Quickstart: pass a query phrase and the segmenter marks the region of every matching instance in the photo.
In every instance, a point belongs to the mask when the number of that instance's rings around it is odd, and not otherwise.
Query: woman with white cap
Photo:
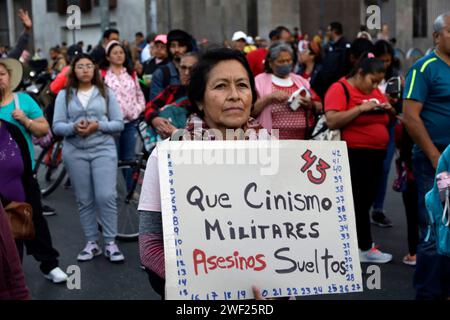
[[[31,136],[40,137],[46,135],[49,129],[49,125],[43,116],[43,112],[33,99],[25,93],[13,94],[22,79],[23,71],[22,63],[13,59],[0,59],[0,119],[2,123],[0,130],[0,186],[0,194],[3,202],[27,202],[33,206],[33,221],[35,229],[36,238],[23,242],[27,248],[27,253],[33,255],[35,259],[41,263],[40,268],[46,278],[56,283],[65,282],[68,276],[58,267],[58,259],[59,253],[53,248],[50,234],[47,223],[42,214],[42,207],[39,187],[32,173],[34,166],[34,150]],[[23,243],[18,241],[17,244],[20,255],[23,256]],[[11,192],[11,188],[6,186],[13,181],[17,182],[14,187],[17,192]]]

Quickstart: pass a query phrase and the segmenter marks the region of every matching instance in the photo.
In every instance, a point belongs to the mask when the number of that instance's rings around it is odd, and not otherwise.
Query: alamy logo
[[[367,16],[366,25],[369,30],[381,29],[381,8],[376,5],[372,5],[367,7],[366,14]]]
[[[368,277],[366,281],[366,285],[369,291],[370,290],[380,290],[381,288],[381,270],[379,266],[375,265],[369,265],[366,272],[368,276]]]
[[[81,11],[80,7],[75,5],[72,5],[68,7],[66,12],[68,16],[66,21],[66,25],[69,30],[80,30],[81,28]]]
[[[68,267],[66,272],[68,276],[67,284],[67,288],[70,290],[81,290],[81,270],[79,266],[76,265],[72,265]]]

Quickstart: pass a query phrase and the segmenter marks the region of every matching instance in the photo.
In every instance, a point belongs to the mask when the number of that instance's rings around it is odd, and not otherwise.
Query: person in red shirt
[[[82,53],[82,49],[80,46],[76,45],[71,45],[73,46],[70,46],[67,53],[68,59],[68,65],[64,67],[61,71],[56,77],[54,81],[50,84],[50,90],[52,94],[56,97],[59,92],[66,87],[71,67],[70,64],[74,57]]]
[[[268,48],[260,48],[250,52],[246,55],[247,61],[254,76],[255,77],[265,72],[265,63],[266,57],[268,53]],[[291,35],[290,31],[286,27],[280,26],[270,32],[269,37],[272,43],[279,41],[289,42]]]
[[[386,263],[392,260],[391,254],[381,252],[377,247],[373,246],[369,211],[376,195],[378,185],[382,176],[383,162],[385,157],[389,139],[388,129],[389,117],[395,116],[395,111],[386,98],[377,87],[383,79],[386,71],[383,62],[370,53],[362,55],[355,68],[348,77],[341,79],[330,87],[325,97],[325,108],[327,124],[330,129],[341,129],[341,138],[347,143],[352,185],[358,241],[360,252],[360,261],[370,263]]]

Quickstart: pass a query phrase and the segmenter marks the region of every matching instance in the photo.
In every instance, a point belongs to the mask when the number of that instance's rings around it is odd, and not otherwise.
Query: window
[[[416,38],[426,38],[427,36],[427,1],[425,0],[414,0],[413,3],[413,37]]]

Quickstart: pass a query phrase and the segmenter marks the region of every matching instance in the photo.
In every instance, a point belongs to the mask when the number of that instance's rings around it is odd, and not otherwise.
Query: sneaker
[[[390,262],[393,258],[391,254],[381,252],[376,245],[369,250],[365,251],[363,251],[359,250],[359,255],[361,264],[362,263],[377,263],[382,264]]]
[[[53,208],[47,205],[43,205],[42,207],[43,211],[43,215],[46,216],[51,216],[56,215],[56,210]]]
[[[105,246],[105,256],[112,262],[120,262],[124,261],[125,257],[124,256],[120,251],[118,247],[114,242],[111,242]]]
[[[67,274],[62,271],[58,266],[57,268],[55,268],[50,272],[48,274],[44,275],[45,278],[57,284],[57,283],[61,283],[66,282],[68,278]]]
[[[406,255],[403,259],[403,263],[410,266],[416,266],[416,255],[411,256],[409,253],[408,255]]]
[[[371,219],[371,223],[380,227],[384,228],[388,228],[393,226],[393,224],[391,220],[385,215],[383,210],[373,210],[372,212]]]
[[[102,255],[102,251],[97,242],[88,242],[84,249],[79,254],[77,258],[77,260],[82,262],[91,260],[96,256]]]

